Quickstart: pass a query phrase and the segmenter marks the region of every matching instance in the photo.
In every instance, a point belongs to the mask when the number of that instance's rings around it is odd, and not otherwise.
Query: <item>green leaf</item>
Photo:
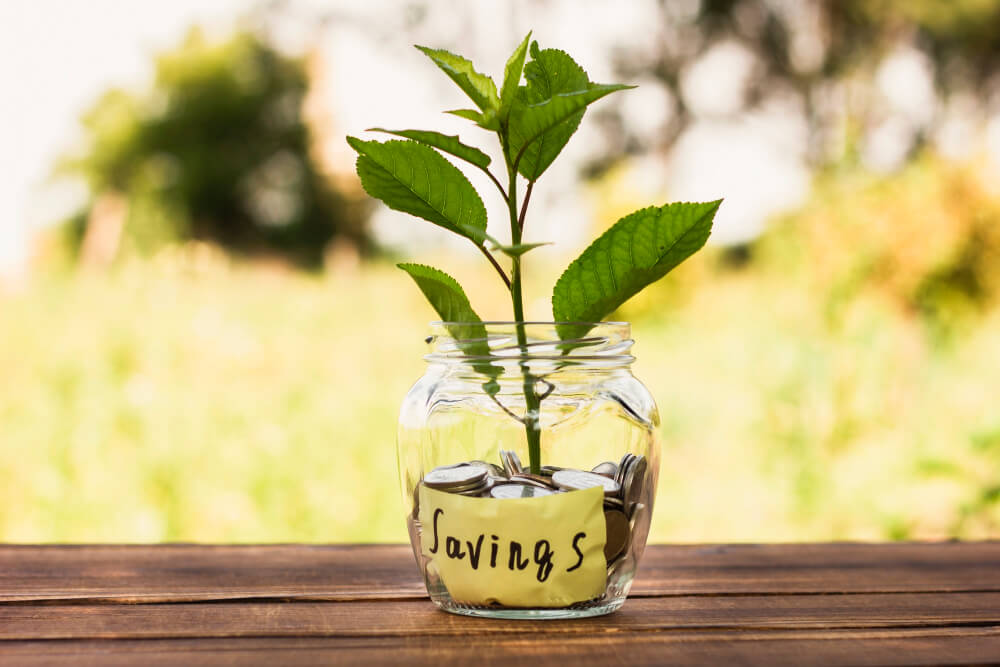
[[[484,120],[483,114],[481,112],[471,109],[456,109],[443,112],[454,115],[455,115],[477,123],[478,124]]]
[[[518,171],[531,181],[535,181],[548,166],[565,144],[572,132],[565,134],[567,128],[557,127],[565,121],[571,120],[590,104],[613,92],[634,87],[620,84],[590,84],[588,89],[576,92],[559,94],[539,104],[523,107],[518,112],[517,124],[518,134],[515,138],[513,126],[511,130],[510,154],[514,160],[524,150]],[[524,160],[533,143],[545,139],[558,138],[547,147],[544,143],[535,153],[539,156],[525,164]],[[559,129],[550,138],[545,135],[554,129]]]
[[[441,319],[463,353],[472,356],[490,356],[486,328],[481,319],[473,309],[462,287],[453,277],[439,270],[429,266],[411,263],[401,263],[396,265],[408,273]],[[498,367],[486,362],[476,362],[472,365],[477,371],[492,378],[482,386],[491,395],[496,394],[500,387],[495,380],[500,371]]]
[[[591,83],[585,71],[565,52],[555,49],[540,50],[536,41],[529,47],[532,58],[523,71],[528,84],[519,88],[508,117],[508,152],[512,162],[521,154],[517,170],[530,181],[536,181],[562,150],[579,125],[587,105],[607,94],[631,86],[605,86]],[[552,100],[578,94],[582,96],[551,105]]]
[[[484,242],[487,219],[485,207],[474,187],[458,169],[433,149],[414,141],[364,141],[348,135],[347,141],[359,154],[356,166],[362,185],[368,194],[383,201],[390,208],[420,217],[469,239],[479,245]]]
[[[525,106],[517,104],[512,110],[509,125],[509,155],[513,161],[521,154],[521,159],[518,163],[518,171],[530,181],[535,181],[547,168],[566,144],[578,125],[585,107],[612,92],[635,87],[621,84],[590,84],[586,90],[559,94],[538,104]]]
[[[407,138],[433,147],[460,158],[474,165],[484,169],[490,164],[491,158],[479,149],[462,143],[457,135],[447,135],[433,131],[409,130],[389,130],[381,128],[370,128],[366,131],[381,132]]]
[[[498,118],[495,112],[491,110],[483,113],[470,109],[458,109],[446,111],[444,113],[452,114],[472,121],[482,128],[492,131],[497,131],[500,127]]]
[[[527,85],[519,88],[508,122],[510,141],[510,156],[513,160],[529,138],[520,119],[526,107],[545,102],[555,95],[586,90],[590,85],[588,75],[567,53],[556,49],[540,50],[536,41],[531,46],[532,61],[524,68]],[[521,173],[530,180],[536,180],[552,162],[576,130],[584,114],[585,109],[581,109],[537,139],[525,152],[518,166]]]
[[[552,298],[554,319],[559,322],[590,323],[599,321],[645,287],[659,279],[704,245],[710,234],[714,216],[722,200],[704,203],[675,203],[660,207],[647,207],[622,218],[590,245],[565,271],[555,285]],[[564,339],[582,337],[591,327],[585,323],[558,326],[560,337]]]
[[[401,263],[396,266],[408,273],[423,293],[442,321],[446,323],[450,334],[458,340],[482,339],[485,346],[486,330],[479,316],[473,309],[463,289],[455,279],[444,272],[429,266],[412,263]]]
[[[471,62],[465,58],[441,49],[432,49],[418,45],[415,47],[433,60],[475,103],[484,112],[489,111],[496,112],[499,108],[499,100],[495,84],[488,76],[478,73]]]
[[[547,245],[552,245],[552,242],[541,242],[537,243],[522,243],[510,245],[505,245],[497,243],[493,243],[491,250],[497,250],[510,257],[518,257],[536,248]]]
[[[500,94],[499,118],[504,122],[517,95],[531,32],[530,31],[512,54],[505,65],[503,81]]]

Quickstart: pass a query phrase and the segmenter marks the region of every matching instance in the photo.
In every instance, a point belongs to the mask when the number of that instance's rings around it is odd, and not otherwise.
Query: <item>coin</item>
[[[607,510],[604,512],[606,523],[606,541],[604,551],[606,560],[609,564],[625,551],[629,541],[630,535],[630,531],[628,521],[624,513],[618,510]]]
[[[474,460],[470,464],[481,466],[487,468],[491,477],[505,477],[505,472],[501,467],[493,463],[480,460]]]
[[[551,479],[551,478],[539,475],[533,475],[528,473],[514,474],[510,478],[511,481],[533,485],[552,490],[555,490],[556,488]]]
[[[508,476],[519,473],[523,471],[523,467],[519,458],[512,450],[500,450],[500,458],[505,472]]]
[[[603,487],[605,495],[614,495],[620,492],[620,486],[616,481],[607,477],[591,472],[567,469],[554,473],[552,479],[555,484],[561,488],[572,490],[584,489],[594,487]]]
[[[624,510],[625,508],[624,502],[619,498],[615,496],[606,496],[604,500],[604,505],[605,509],[611,509]]]
[[[454,487],[441,490],[452,493],[464,495],[478,495],[482,492],[488,489],[490,485],[488,480],[484,480],[476,484],[468,485],[460,487]]]
[[[622,458],[618,466],[618,469],[616,473],[615,479],[621,487],[624,482],[624,475],[627,469],[627,467],[634,455],[630,453],[626,453]]]
[[[507,484],[501,484],[493,487],[490,492],[492,497],[498,499],[534,498],[554,494],[554,491],[537,486],[524,484],[509,483]]]
[[[423,481],[428,487],[443,490],[459,489],[480,484],[486,479],[488,472],[486,468],[476,465],[467,465],[455,467],[439,467],[432,470],[424,476]]]
[[[604,462],[599,464],[592,469],[592,472],[612,478],[616,476],[618,468],[617,464],[610,462]]]
[[[638,502],[641,496],[647,472],[648,466],[646,458],[640,455],[634,458],[630,461],[629,469],[626,471],[622,488],[622,498],[627,508],[631,508],[634,504]]]
[[[543,465],[540,469],[541,474],[550,478],[555,472],[564,469],[556,466],[547,465]]]

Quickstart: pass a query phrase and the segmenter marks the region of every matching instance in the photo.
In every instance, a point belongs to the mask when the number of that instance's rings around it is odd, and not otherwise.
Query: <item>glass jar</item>
[[[480,325],[432,322],[426,373],[412,386],[401,407],[398,435],[399,471],[411,542],[432,601],[444,610],[467,615],[508,618],[568,618],[612,613],[625,602],[648,535],[659,468],[658,413],[651,394],[632,374],[630,325],[616,321],[587,324],[490,322]]]

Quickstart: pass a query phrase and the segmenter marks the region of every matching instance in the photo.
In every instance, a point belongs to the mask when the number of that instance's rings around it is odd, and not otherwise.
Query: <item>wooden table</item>
[[[1000,542],[987,543],[688,546],[650,546],[628,603],[614,615],[576,621],[525,622],[476,619],[441,613],[427,600],[409,546],[196,546],[0,546],[0,664],[264,664],[480,664],[500,662],[540,665],[611,664],[931,664],[1000,663]]]

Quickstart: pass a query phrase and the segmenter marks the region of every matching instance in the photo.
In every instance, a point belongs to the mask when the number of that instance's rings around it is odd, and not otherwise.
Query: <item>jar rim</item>
[[[431,333],[425,340],[432,350],[424,358],[431,363],[468,364],[482,368],[483,364],[502,367],[513,365],[538,363],[545,367],[627,367],[634,359],[629,352],[633,344],[630,323],[620,321],[582,322],[536,321],[498,321],[464,322],[435,321],[430,323]]]
[[[615,326],[619,327],[623,326],[630,327],[629,321],[618,321],[614,320],[606,321],[563,321],[529,320],[520,321],[508,320],[459,321],[439,320],[435,320],[428,323],[432,326],[465,325],[483,324],[488,326],[493,325],[504,325],[515,326],[519,324],[526,325],[547,325],[551,326],[560,325],[568,325]]]

